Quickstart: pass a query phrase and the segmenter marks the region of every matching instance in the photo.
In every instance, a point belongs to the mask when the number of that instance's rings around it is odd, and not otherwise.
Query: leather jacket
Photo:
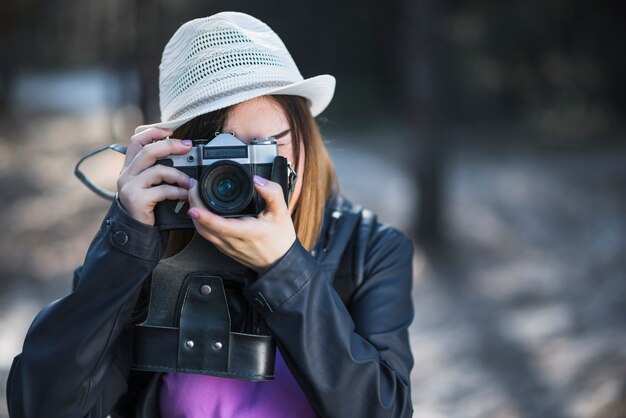
[[[411,295],[413,246],[410,241],[396,230],[376,222],[366,236],[353,233],[361,209],[338,196],[327,205],[323,229],[314,251],[308,253],[297,240],[283,257],[253,283],[243,289],[243,295],[261,315],[280,348],[286,363],[318,415],[322,417],[411,417],[410,372],[413,365],[407,330],[413,318]],[[163,251],[161,236],[157,228],[137,222],[115,201],[111,207],[88,250],[83,266],[75,271],[75,288],[69,295],[46,306],[35,318],[26,336],[22,353],[15,358],[7,381],[7,400],[11,418],[63,418],[121,416],[158,417],[158,375],[148,372],[136,373],[129,370],[133,336],[127,331],[144,282],[149,278]],[[358,240],[355,270],[363,279],[344,302],[332,284],[343,252],[349,240]],[[133,399],[143,399],[143,405],[136,406]],[[151,392],[146,401],[145,391]]]

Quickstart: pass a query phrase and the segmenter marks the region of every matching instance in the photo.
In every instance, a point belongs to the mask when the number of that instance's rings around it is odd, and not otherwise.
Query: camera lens
[[[217,196],[223,201],[231,201],[237,196],[237,192],[239,188],[238,182],[236,178],[225,177],[214,184],[215,188],[216,189],[212,192]]]
[[[204,201],[208,208],[214,212],[221,215],[232,215],[240,213],[248,206],[252,198],[252,188],[250,176],[242,167],[241,165],[231,161],[220,161],[207,168],[200,180],[201,194]]]

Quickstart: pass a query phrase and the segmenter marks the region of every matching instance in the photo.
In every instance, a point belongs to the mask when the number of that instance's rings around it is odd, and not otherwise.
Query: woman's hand
[[[118,199],[126,211],[135,219],[149,225],[154,225],[155,221],[153,210],[157,203],[164,200],[177,200],[184,201],[188,200],[189,177],[177,169],[159,164],[155,165],[158,158],[162,158],[174,154],[184,154],[189,151],[192,145],[192,140],[162,139],[172,134],[171,130],[156,128],[151,128],[133,136],[130,141],[121,173],[117,181]]]
[[[253,179],[256,191],[264,199],[266,206],[265,210],[256,217],[224,218],[208,210],[200,198],[198,187],[195,181],[190,191],[189,201],[190,205],[189,215],[192,219],[199,234],[214,244],[220,251],[246,266],[260,273],[264,271],[286,253],[292,245],[296,238],[295,230],[280,185],[255,175]]]

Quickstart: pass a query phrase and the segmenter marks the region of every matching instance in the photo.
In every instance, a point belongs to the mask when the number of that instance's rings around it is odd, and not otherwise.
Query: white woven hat
[[[290,54],[277,34],[263,22],[247,14],[236,12],[222,12],[209,17],[192,20],[181,26],[172,37],[164,49],[159,70],[159,79],[161,122],[137,127],[136,133],[152,127],[158,127],[175,129],[197,116],[260,96],[276,94],[301,96],[308,99],[312,115],[317,116],[328,106],[334,94],[335,78],[330,75],[321,75],[307,79],[303,78]]]

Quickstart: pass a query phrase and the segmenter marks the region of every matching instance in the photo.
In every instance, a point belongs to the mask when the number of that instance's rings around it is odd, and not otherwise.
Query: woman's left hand
[[[202,201],[196,181],[190,190],[189,197],[190,208],[188,214],[193,220],[196,229],[200,235],[211,242],[222,252],[235,260],[259,273],[263,272],[285,254],[292,245],[296,238],[295,229],[280,185],[255,175],[253,180],[256,191],[264,199],[266,207],[257,217],[225,218],[208,210]]]

